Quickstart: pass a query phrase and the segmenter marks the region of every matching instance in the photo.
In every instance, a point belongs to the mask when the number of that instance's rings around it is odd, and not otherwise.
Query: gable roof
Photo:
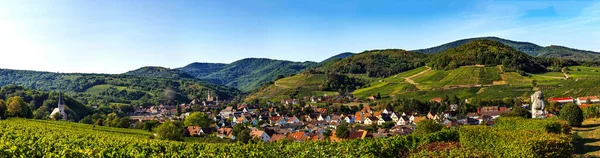
[[[265,132],[261,130],[253,130],[252,132],[251,130],[250,136],[254,138],[255,137],[261,137]]]
[[[296,132],[288,134],[288,136],[287,137],[296,141],[301,141],[304,137],[305,136],[305,132]]]
[[[271,138],[270,142],[276,142],[282,140],[286,138],[286,135],[282,134],[273,134],[275,135],[271,136]]]

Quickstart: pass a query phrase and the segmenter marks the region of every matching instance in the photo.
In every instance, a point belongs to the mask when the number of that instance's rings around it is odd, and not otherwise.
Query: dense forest
[[[512,71],[541,72],[546,71],[545,67],[537,62],[530,56],[515,49],[496,41],[488,40],[475,40],[455,48],[449,49],[441,53],[432,55],[427,65],[435,69],[446,70],[457,68],[461,66],[476,65],[483,65],[490,66],[503,65],[506,72],[507,71]]]
[[[207,82],[195,79],[177,79],[150,77],[141,77],[126,75],[88,74],[71,74],[31,71],[0,69],[0,86],[12,84],[19,85],[35,89],[50,91],[55,91],[62,90],[81,101],[84,105],[105,105],[111,103],[120,103],[138,105],[171,104],[188,102],[193,99],[198,98],[205,98],[209,90],[224,99],[236,96],[240,93],[237,89],[219,85],[215,85]]]
[[[124,75],[138,76],[141,77],[156,77],[161,78],[180,79],[193,79],[194,77],[182,71],[174,69],[170,69],[162,67],[158,67],[146,66],[148,67],[144,67],[124,73]]]
[[[399,49],[388,49],[384,50],[372,50],[363,52],[341,60],[332,65],[331,71],[336,72],[342,73],[363,74],[367,73],[369,77],[387,77],[398,73],[416,68],[424,65],[426,55],[419,53],[411,52]]]

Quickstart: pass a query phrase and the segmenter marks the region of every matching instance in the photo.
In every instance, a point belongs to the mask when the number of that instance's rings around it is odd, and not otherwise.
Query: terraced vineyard
[[[267,98],[272,101],[277,101],[283,99],[288,99],[290,95],[295,94],[302,96],[311,96],[313,95],[318,96],[322,96],[325,94],[330,95],[334,95],[338,92],[321,91],[321,86],[326,78],[325,74],[300,74],[284,78],[278,80],[272,85],[267,86],[257,92],[252,94],[248,96],[247,100],[256,99],[262,99]]]
[[[573,78],[589,78],[600,77],[600,68],[596,67],[575,66],[574,66],[570,67],[568,67],[569,69],[569,71],[568,71]]]

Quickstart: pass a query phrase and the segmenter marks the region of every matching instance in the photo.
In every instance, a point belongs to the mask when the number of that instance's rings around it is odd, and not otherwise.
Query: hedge
[[[422,158],[426,157],[437,158],[458,157],[479,158],[489,158],[494,157],[494,156],[486,152],[471,148],[455,148],[451,149],[447,149],[438,151],[422,151],[417,153],[413,153],[408,157],[415,158]]]
[[[494,127],[502,129],[513,130],[533,130],[558,134],[567,134],[571,132],[571,128],[566,121],[560,120],[555,118],[541,119],[527,119],[519,117],[501,117],[494,120]]]
[[[463,147],[478,149],[486,152],[496,157],[570,157],[574,150],[574,149],[571,143],[571,139],[568,135],[548,133],[538,130],[512,130],[482,126],[466,126],[460,128],[460,142]]]

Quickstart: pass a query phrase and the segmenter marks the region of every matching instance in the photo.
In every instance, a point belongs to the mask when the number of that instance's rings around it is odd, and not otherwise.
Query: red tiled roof
[[[584,101],[588,99],[593,100],[598,100],[599,99],[598,96],[586,96],[584,97],[580,97],[577,99]]]
[[[276,142],[280,140],[284,139],[287,137],[283,134],[274,134],[271,138],[270,142]]]
[[[572,102],[573,98],[571,97],[562,97],[560,98],[549,98],[550,101],[558,101],[567,100],[571,100]]]
[[[290,133],[288,136],[288,138],[292,139],[296,141],[300,141],[302,140],[304,136],[304,132],[293,132],[295,133]]]
[[[582,104],[578,106],[580,107],[578,108],[583,109],[592,105],[593,104]]]

